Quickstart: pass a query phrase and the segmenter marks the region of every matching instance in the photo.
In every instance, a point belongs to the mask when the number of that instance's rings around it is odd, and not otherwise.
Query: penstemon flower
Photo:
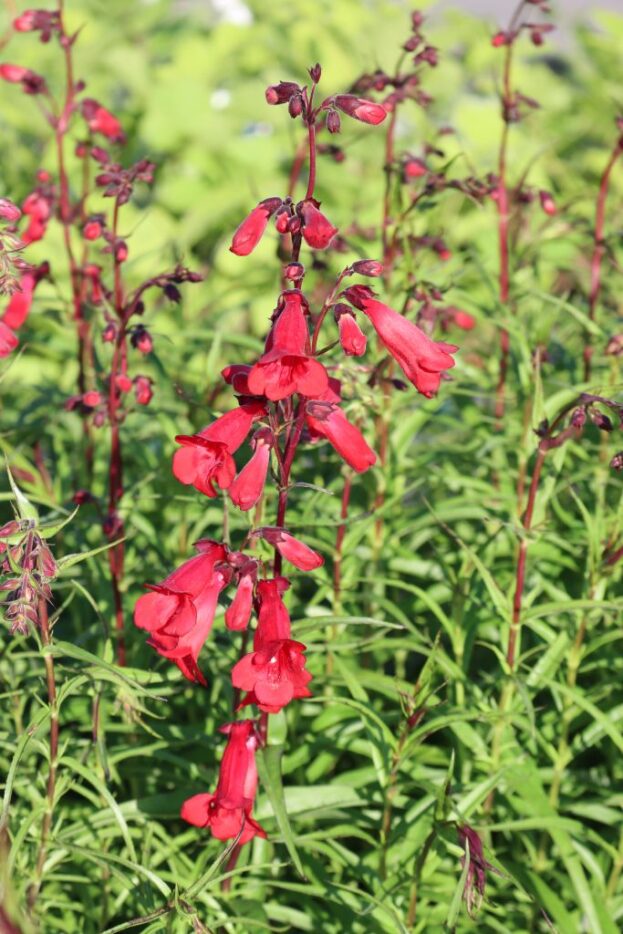
[[[230,249],[237,256],[248,256],[266,234],[271,218],[290,257],[282,272],[290,286],[279,292],[262,354],[256,361],[234,362],[221,373],[239,404],[195,434],[178,434],[172,469],[176,478],[212,500],[222,491],[240,511],[248,511],[259,504],[267,484],[277,481],[276,524],[251,528],[239,552],[215,541],[197,543],[199,553],[137,600],[135,624],[150,633],[149,644],[180,667],[185,678],[205,685],[199,655],[213,624],[218,599],[227,593],[232,597],[225,614],[225,626],[232,632],[246,630],[254,616],[253,651],[243,650],[230,675],[237,709],[256,706],[259,718],[231,724],[216,794],[197,795],[185,802],[181,816],[195,826],[208,827],[218,839],[237,838],[240,845],[263,832],[250,816],[256,785],[255,750],[267,741],[269,718],[295,700],[311,696],[305,644],[293,639],[286,597],[293,583],[282,571],[284,561],[308,575],[322,566],[324,557],[288,530],[285,519],[298,447],[328,441],[339,457],[359,474],[373,467],[377,458],[360,429],[344,416],[341,381],[330,376],[331,366],[318,358],[334,345],[341,349],[346,360],[366,354],[367,338],[361,326],[369,319],[381,340],[423,396],[431,396],[438,389],[442,374],[453,366],[456,346],[432,340],[412,323],[377,300],[369,286],[356,285],[343,289],[343,279],[355,275],[378,277],[384,269],[377,260],[359,259],[341,272],[321,308],[316,310],[304,290],[305,268],[299,258],[304,245],[314,250],[328,250],[339,232],[320,209],[320,202],[314,197],[317,153],[316,130],[324,121],[333,134],[341,128],[337,111],[372,126],[386,118],[386,107],[353,95],[338,95],[313,104],[322,71],[318,65],[310,69],[311,89],[286,81],[267,89],[266,98],[271,105],[287,104],[290,115],[306,126],[309,144],[309,175],[305,197],[296,203],[291,196],[266,198],[253,208],[234,233]],[[272,562],[249,552],[260,539],[275,550]],[[233,457],[248,443],[251,452],[239,470]],[[324,323],[332,330],[327,348],[321,349],[320,338]]]

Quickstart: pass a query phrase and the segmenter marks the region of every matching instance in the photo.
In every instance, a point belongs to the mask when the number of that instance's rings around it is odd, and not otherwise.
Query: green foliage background
[[[566,51],[522,45],[516,63],[517,85],[542,106],[512,133],[510,174],[555,193],[560,215],[547,223],[536,207],[519,236],[513,285],[519,316],[509,321],[496,300],[497,247],[494,205],[476,206],[452,191],[426,203],[413,220],[413,232],[444,235],[454,255],[448,263],[418,253],[417,275],[448,290],[448,300],[475,314],[478,328],[461,338],[457,366],[436,401],[396,392],[385,415],[390,427],[390,468],[357,478],[345,544],[343,599],[334,605],[330,572],[343,475],[325,449],[306,453],[296,470],[318,489],[297,489],[288,523],[329,558],[314,587],[294,579],[293,631],[308,644],[315,696],[272,719],[268,769],[281,773],[300,873],[264,791],[256,809],[270,836],[244,849],[229,891],[222,892],[223,845],[177,818],[184,797],[213,787],[223,742],[216,728],[231,716],[229,670],[239,651],[218,618],[201,662],[210,679],[207,692],[189,684],[128,626],[130,668],[115,666],[106,556],[96,555],[65,574],[56,588],[55,654],[61,687],[59,788],[42,888],[33,918],[23,913],[46,803],[48,709],[42,658],[35,637],[5,637],[0,656],[0,772],[4,777],[1,894],[25,931],[86,932],[141,930],[311,931],[402,932],[416,898],[415,931],[542,931],[579,932],[616,932],[623,917],[621,573],[602,559],[606,544],[621,546],[621,483],[607,464],[622,442],[591,430],[549,457],[530,540],[521,659],[506,709],[499,702],[510,682],[504,661],[520,526],[516,496],[517,477],[536,451],[535,426],[581,390],[592,222],[598,179],[614,141],[620,90],[623,16],[595,12],[596,30],[580,29]],[[189,555],[193,540],[221,534],[224,506],[182,489],[169,474],[174,435],[201,427],[230,404],[218,377],[222,365],[256,355],[280,284],[272,234],[247,261],[227,252],[232,230],[260,198],[283,193],[301,127],[264,102],[264,87],[281,79],[304,81],[307,66],[321,61],[325,93],[343,90],[364,70],[392,66],[407,31],[409,4],[327,0],[249,3],[251,25],[220,22],[207,4],[81,0],[67,9],[72,24],[84,27],[75,52],[90,93],[121,115],[129,135],[128,160],[148,156],[159,165],[152,192],[141,194],[124,215],[132,255],[127,269],[137,282],[180,259],[207,274],[202,285],[186,289],[181,308],[154,302],[145,315],[157,343],[152,360],[140,367],[157,381],[154,402],[123,425],[128,479],[123,505],[128,537],[125,604],[128,617],[144,582],[157,580]],[[81,419],[62,409],[76,382],[74,334],[68,323],[66,266],[58,226],[27,257],[52,262],[53,282],[42,284],[17,358],[3,364],[1,443],[28,496],[49,520],[66,515],[81,483]],[[443,56],[425,84],[436,100],[429,113],[403,108],[397,146],[417,153],[446,124],[457,131],[441,141],[455,177],[494,170],[501,124],[495,86],[501,57],[490,45],[491,26],[454,10],[436,19],[428,34]],[[318,196],[337,227],[379,225],[383,184],[383,133],[352,122],[342,133],[347,162],[320,161]],[[36,168],[54,165],[50,143],[33,102],[8,85],[2,89],[3,193],[17,201],[30,190]],[[615,398],[622,388],[618,360],[601,352],[620,327],[620,239],[623,171],[613,174],[608,220],[609,254],[595,336],[596,368],[590,389]],[[464,911],[456,822],[476,826],[497,869],[476,922]],[[55,543],[58,555],[97,548],[103,541],[96,510],[85,505]],[[501,326],[509,326],[513,349],[507,416],[500,431],[491,416]],[[56,49],[17,35],[2,56],[61,80]],[[353,256],[334,258],[311,278],[311,290],[352,258],[380,255],[380,244],[352,235]],[[403,703],[416,685],[425,716],[405,741]],[[389,797],[394,808],[382,879],[380,830]],[[370,507],[379,488],[385,489],[382,548]],[[94,493],[105,490],[106,440],[101,434]],[[349,409],[353,419],[378,404],[363,389]],[[32,460],[36,441],[52,480],[48,488]],[[531,358],[536,345],[548,346],[548,357],[539,373]],[[245,516],[228,515],[232,538],[247,528]],[[400,271],[385,298],[399,303],[404,276]],[[587,629],[581,651],[573,647],[580,627]]]

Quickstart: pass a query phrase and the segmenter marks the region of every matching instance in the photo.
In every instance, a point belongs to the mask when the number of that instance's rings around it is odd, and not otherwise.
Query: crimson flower
[[[227,628],[233,631],[240,631],[246,629],[249,623],[253,602],[253,594],[257,572],[258,562],[252,559],[245,559],[238,571],[239,580],[235,596],[225,613],[225,621]],[[235,554],[233,552],[230,558],[230,563]]]
[[[150,632],[148,644],[154,647],[159,654],[175,663],[187,679],[205,685],[206,681],[198,666],[198,656],[212,627],[219,594],[231,578],[231,570],[224,564],[227,554],[224,546],[215,542],[206,540],[196,543],[199,554],[185,562],[158,585],[148,585],[151,592],[140,597],[135,605],[134,618],[135,625]]]
[[[253,438],[251,443],[254,448],[254,453],[248,462],[237,475],[229,487],[229,495],[235,505],[243,511],[248,511],[258,502],[263,492],[268,470],[272,445],[272,433],[267,429],[260,429]]]
[[[308,246],[317,249],[326,249],[337,232],[337,228],[333,227],[326,217],[317,209],[317,203],[313,200],[303,201],[300,209],[303,223],[302,230],[302,234]]]
[[[338,313],[337,319],[340,343],[343,350],[346,355],[360,356],[365,353],[367,345],[367,339],[358,324],[351,310]]]
[[[387,111],[383,105],[351,95],[337,95],[334,99],[335,105],[346,114],[356,119],[371,125],[378,125],[387,117]]]
[[[255,752],[259,744],[254,720],[245,720],[225,725],[221,730],[228,735],[228,741],[221,762],[218,783],[214,794],[208,793],[194,795],[183,803],[180,814],[183,819],[195,826],[209,829],[216,839],[225,840],[239,837],[238,842],[242,846],[255,836],[266,837],[265,831],[251,816],[257,789],[257,769],[255,761]]]
[[[29,217],[29,222],[27,228],[21,235],[21,240],[26,244],[32,243],[42,239],[45,234],[51,213],[51,208],[49,200],[42,194],[38,191],[34,191],[27,196],[22,205],[22,209],[24,214]]]
[[[85,98],[81,103],[81,109],[82,115],[91,131],[102,135],[116,142],[124,143],[125,135],[121,126],[120,121],[97,101],[90,98]]]
[[[282,556],[300,570],[309,571],[319,568],[324,562],[323,557],[284,529],[276,527],[263,527],[257,530],[255,534],[263,538],[275,547]]]
[[[381,341],[419,392],[429,398],[436,394],[439,388],[442,373],[456,364],[451,355],[457,351],[459,347],[443,342],[435,342],[430,338],[416,325],[389,307],[378,301],[371,298],[362,298],[361,308],[369,318]]]
[[[175,440],[183,446],[176,452],[173,459],[173,472],[176,478],[184,484],[193,486],[200,492],[211,498],[217,497],[215,482],[223,489],[227,489],[235,478],[236,469],[233,454],[242,444],[247,436],[255,420],[265,414],[265,407],[260,403],[252,402],[226,413],[198,434],[190,436],[178,435]]]
[[[258,581],[257,588],[259,607],[257,628],[254,635],[254,651],[241,658],[232,670],[232,684],[237,688],[248,692],[241,706],[254,702],[263,712],[276,713],[293,699],[312,696],[307,686],[312,677],[305,667],[304,645],[291,639],[290,617],[281,597],[290,584],[285,578],[279,577],[273,579]]]
[[[264,233],[269,219],[276,210],[281,206],[282,202],[281,198],[269,198],[259,203],[241,223],[234,234],[230,248],[231,252],[242,257],[250,254],[258,244]]]
[[[325,390],[328,384],[327,374],[322,364],[308,355],[309,333],[303,309],[301,293],[295,290],[282,293],[281,300],[283,307],[268,337],[265,353],[249,372],[247,379],[248,388],[253,395],[265,396],[273,402],[287,398],[296,392],[302,395],[314,397]]]
[[[306,424],[312,438],[322,437],[327,439],[341,457],[357,472],[361,473],[366,471],[376,463],[376,454],[370,447],[357,427],[349,422],[339,406],[340,398],[340,382],[332,378],[325,393],[317,399],[308,402],[306,408]]]

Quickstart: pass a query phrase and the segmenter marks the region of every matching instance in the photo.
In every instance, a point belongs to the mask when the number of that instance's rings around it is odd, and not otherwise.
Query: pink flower
[[[181,483],[194,486],[197,490],[212,498],[218,496],[215,486],[215,482],[223,489],[228,489],[235,477],[236,469],[233,454],[242,444],[247,436],[254,421],[266,413],[262,403],[248,403],[222,416],[198,434],[190,436],[178,435],[175,440],[183,446],[173,457],[173,473]]]
[[[263,493],[270,461],[270,453],[272,446],[272,435],[268,429],[261,429],[255,436],[252,442],[254,453],[249,461],[232,482],[229,488],[229,495],[235,505],[243,511],[248,511],[258,502]]]
[[[38,241],[43,238],[47,228],[51,213],[50,201],[39,191],[36,190],[27,196],[22,205],[22,209],[24,214],[29,217],[29,222],[27,228],[21,235],[22,241],[27,244]]]
[[[312,677],[305,669],[304,645],[291,639],[290,618],[281,597],[290,584],[285,578],[258,581],[257,590],[259,603],[258,624],[254,637],[254,651],[243,657],[232,669],[232,683],[235,687],[248,692],[243,705],[254,703],[263,711],[274,713],[279,711],[293,699],[312,696],[307,686]]]
[[[455,365],[452,355],[459,349],[454,345],[443,342],[435,342],[413,323],[389,307],[374,299],[364,298],[360,307],[370,319],[382,343],[397,362],[407,377],[421,394],[430,398],[438,391],[441,380],[441,374]]]
[[[269,198],[258,204],[238,227],[233,237],[230,251],[235,254],[241,256],[249,255],[255,248],[263,236],[269,219],[274,212],[281,206],[282,202],[280,198]]]
[[[149,645],[153,646],[160,655],[173,661],[180,669],[186,678],[205,685],[206,681],[198,666],[198,656],[212,627],[219,594],[231,578],[231,570],[224,564],[227,552],[224,546],[213,541],[200,541],[195,546],[201,553],[183,564],[158,585],[148,585],[151,592],[140,597],[135,605],[134,620],[136,626],[150,632]]]
[[[148,405],[153,397],[152,380],[148,377],[140,375],[134,378],[135,395],[137,403],[144,406]]]
[[[320,363],[308,355],[309,333],[302,305],[302,297],[298,291],[283,292],[281,299],[283,307],[269,335],[265,353],[250,371],[247,380],[249,391],[254,395],[265,396],[272,401],[279,401],[296,393],[313,397],[325,390],[328,384],[327,372]]]
[[[17,221],[21,216],[21,211],[13,202],[5,198],[0,198],[0,217],[11,222]]]
[[[213,836],[220,840],[234,839],[240,834],[238,842],[242,846],[255,836],[266,837],[265,831],[251,816],[257,790],[257,770],[255,760],[255,752],[259,743],[254,721],[246,720],[229,724],[221,730],[228,735],[228,742],[221,763],[218,783],[215,793],[198,794],[185,801],[181,809],[181,818],[196,826],[209,828]]]
[[[346,114],[356,119],[371,125],[377,125],[384,121],[387,115],[387,111],[383,105],[351,95],[337,95],[334,100],[336,106]]]
[[[119,120],[96,100],[89,98],[85,98],[81,103],[81,112],[91,132],[98,133],[114,141],[121,143],[125,142],[125,135],[123,131]]]
[[[316,249],[326,249],[337,232],[337,228],[333,227],[326,217],[318,210],[317,204],[311,200],[302,202],[301,213],[303,225],[302,230],[303,237],[309,246]]]

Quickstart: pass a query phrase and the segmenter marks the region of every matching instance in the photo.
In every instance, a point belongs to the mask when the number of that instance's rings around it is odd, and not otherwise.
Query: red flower
[[[336,106],[346,114],[356,119],[371,125],[377,125],[381,123],[387,115],[387,111],[383,105],[351,95],[337,95],[334,100]]]
[[[249,255],[255,248],[264,234],[268,221],[272,214],[281,206],[282,202],[280,198],[271,198],[263,201],[254,208],[237,229],[233,237],[230,251],[239,256]]]
[[[198,434],[190,436],[180,435],[175,438],[183,447],[175,453],[173,460],[173,473],[181,483],[192,485],[199,491],[212,498],[217,496],[215,482],[223,489],[228,489],[235,477],[236,469],[232,454],[241,446],[248,434],[254,421],[266,413],[262,403],[248,403],[222,416]]]
[[[265,831],[251,816],[257,789],[257,770],[255,760],[255,752],[259,743],[254,721],[246,720],[229,724],[221,730],[228,735],[228,742],[221,763],[217,787],[214,794],[198,794],[185,801],[181,809],[181,818],[197,827],[208,827],[215,838],[225,840],[239,837],[238,842],[242,846],[255,836],[266,837]]]
[[[153,397],[152,380],[148,377],[140,375],[134,378],[135,395],[137,403],[144,406],[148,405]]]
[[[258,624],[254,637],[254,651],[243,657],[232,669],[232,683],[235,687],[248,692],[243,704],[255,703],[263,712],[276,713],[293,699],[312,696],[307,686],[312,677],[305,668],[304,644],[291,640],[290,618],[281,596],[290,585],[284,578],[258,581],[257,588],[259,604]]]
[[[263,538],[275,547],[282,556],[300,570],[309,571],[316,569],[324,563],[323,557],[284,529],[275,527],[264,527],[257,530],[255,534]]]
[[[353,314],[349,310],[339,314],[337,320],[339,331],[339,337],[341,346],[345,354],[349,355],[360,356],[365,353],[367,344],[367,339],[361,330]]]
[[[235,505],[243,511],[248,511],[258,502],[263,492],[268,470],[272,445],[272,435],[268,429],[261,429],[254,437],[251,443],[254,447],[254,453],[250,460],[235,478],[229,488],[229,495]]]
[[[21,236],[21,240],[26,244],[32,243],[42,239],[46,231],[51,212],[50,201],[42,194],[36,190],[27,196],[22,205],[22,210],[29,218],[28,226]]]
[[[148,585],[151,592],[140,597],[135,605],[134,620],[136,626],[150,632],[148,644],[154,647],[159,654],[174,661],[187,679],[206,685],[206,681],[198,666],[198,656],[212,627],[219,594],[229,581],[232,571],[222,563],[226,560],[226,550],[223,545],[209,541],[202,541],[195,544],[201,553],[187,561],[157,585]]]
[[[340,398],[340,384],[338,380],[331,379],[327,390],[320,398],[307,403],[306,412],[306,425],[313,438],[325,437],[342,458],[357,472],[363,473],[376,463],[376,455],[367,443],[358,428],[348,421],[339,406]]]
[[[122,143],[125,141],[125,135],[118,119],[97,101],[90,98],[85,98],[81,104],[81,112],[91,132],[98,133],[114,141]]]
[[[19,340],[13,331],[8,327],[4,321],[0,320],[0,358],[8,356],[14,351],[19,344]]]
[[[337,228],[333,227],[326,217],[318,210],[316,205],[313,201],[309,200],[302,203],[301,212],[303,224],[302,229],[302,235],[308,245],[313,248],[318,249],[326,249],[337,232]]]
[[[249,559],[240,571],[239,581],[235,596],[225,614],[225,621],[227,628],[233,631],[240,631],[247,628],[252,611],[253,593],[257,571],[257,562]]]
[[[21,66],[5,63],[0,66],[0,77],[10,83],[21,83],[23,91],[28,94],[37,94],[42,93],[47,90],[45,79],[40,75],[27,68]]]
[[[269,335],[265,353],[250,371],[247,380],[248,388],[253,395],[263,395],[272,401],[281,401],[294,393],[314,397],[325,390],[328,384],[327,372],[320,363],[308,355],[309,333],[302,305],[302,295],[294,290],[282,294],[283,307]]]
[[[382,343],[397,362],[407,377],[421,394],[430,398],[438,391],[442,373],[456,364],[451,355],[458,350],[457,346],[443,342],[435,342],[413,323],[389,307],[374,299],[364,298],[361,303],[361,308],[370,319]]]

